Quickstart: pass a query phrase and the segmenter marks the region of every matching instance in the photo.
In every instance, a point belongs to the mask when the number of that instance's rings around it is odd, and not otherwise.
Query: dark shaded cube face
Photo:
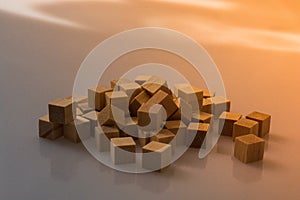
[[[70,104],[64,107],[60,106],[54,105],[49,104],[49,117],[50,121],[55,123],[62,124],[67,124],[73,121],[73,117],[72,104]]]

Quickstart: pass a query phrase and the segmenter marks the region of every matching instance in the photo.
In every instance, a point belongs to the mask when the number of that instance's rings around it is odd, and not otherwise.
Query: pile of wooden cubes
[[[117,164],[126,164],[136,162],[135,152],[140,148],[143,153],[143,167],[147,169],[162,169],[170,163],[177,146],[184,145],[194,148],[201,148],[212,123],[221,122],[220,131],[222,135],[232,137],[235,142],[235,157],[246,163],[263,159],[264,149],[264,136],[269,133],[270,125],[270,115],[254,112],[243,118],[241,114],[230,112],[230,100],[219,96],[215,96],[214,92],[209,91],[185,84],[176,84],[173,91],[169,88],[166,80],[160,77],[141,75],[133,81],[124,78],[117,80],[112,80],[110,86],[99,86],[88,89],[88,97],[76,96],[58,99],[48,104],[49,114],[39,119],[39,133],[40,137],[56,140],[57,138],[64,137],[75,143],[91,138],[95,140],[99,152],[110,152],[112,163]],[[194,135],[189,142],[189,135]]]

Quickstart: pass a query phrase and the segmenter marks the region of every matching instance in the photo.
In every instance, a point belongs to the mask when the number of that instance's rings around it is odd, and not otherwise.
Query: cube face
[[[242,115],[238,113],[228,112],[224,112],[220,115],[219,120],[220,118],[220,128],[219,133],[220,131],[221,135],[228,136],[232,137],[233,133],[233,129],[234,123],[241,119]],[[221,126],[222,124],[224,125],[223,127]]]
[[[231,103],[230,100],[226,99],[225,97],[217,96],[215,97],[208,98],[212,101],[212,108],[214,116],[216,119],[219,118],[219,117],[222,113],[226,111],[227,112],[231,111],[230,110]]]
[[[143,91],[135,97],[130,103],[129,110],[130,108],[131,116],[137,116],[138,109],[140,108],[142,104],[146,103],[150,98],[150,96],[144,91]]]
[[[112,137],[110,146],[111,156],[112,162],[117,165],[118,164],[126,164],[135,163],[136,157],[136,153],[135,155],[136,149],[136,145],[134,141],[131,137],[125,137],[123,138],[113,138]]]
[[[234,123],[233,130],[233,134],[232,136],[234,141],[236,137],[244,135],[251,134],[258,135],[259,126],[258,122],[251,120],[243,118]]]
[[[192,122],[208,123],[210,123],[213,116],[214,115],[205,112],[201,112],[199,113],[193,113],[192,118]]]
[[[245,117],[248,119],[256,121],[259,123],[259,134],[258,132],[259,137],[263,137],[267,135],[270,132],[271,116],[267,114],[259,112],[253,112],[249,114]]]
[[[58,124],[50,122],[49,117],[49,115],[42,116],[44,117],[39,118],[39,137],[44,138],[51,140],[55,140],[63,136],[63,125]]]
[[[120,91],[122,91],[126,93],[126,94],[129,98],[129,102],[133,99],[141,92],[142,92],[142,89],[140,85],[134,82],[130,82],[132,83],[121,84],[120,87]]]
[[[135,78],[135,82],[140,85],[142,85],[151,78],[151,76],[145,75],[140,75]]]
[[[112,109],[110,105],[107,105],[106,107],[99,112],[97,116],[98,116],[98,121],[101,126],[112,126],[116,125],[114,118],[113,119]]]
[[[234,153],[234,156],[241,161],[245,163],[248,163],[258,161],[263,159],[264,153],[264,147],[265,143],[264,140],[252,134],[248,134],[250,135],[241,136],[236,138]]]
[[[97,86],[96,88],[92,88],[88,89],[88,101],[89,107],[90,107],[99,111],[100,111],[105,107],[106,103],[105,93],[108,92],[112,91],[112,88],[105,86]]]
[[[159,170],[166,167],[170,163],[171,163],[172,154],[171,145],[153,141],[146,145],[142,148],[143,153],[142,156],[142,167],[146,169],[153,170]]]
[[[53,101],[48,104],[49,116],[49,120],[54,123],[63,124],[67,124],[73,121],[72,101],[72,98],[60,98],[62,99],[57,99]]]
[[[213,112],[213,103],[211,98],[206,98],[208,99],[203,99],[203,103],[201,111],[202,111],[206,113],[212,114]]]
[[[208,90],[203,90],[203,98],[210,98],[215,96],[215,92]]]
[[[145,91],[147,91],[148,94],[152,96],[157,92],[161,90],[162,91],[167,92],[165,93],[171,94],[171,92],[167,86],[167,82],[163,78],[155,76],[151,76],[142,86]]]
[[[155,135],[151,137],[151,141],[153,141],[169,144],[174,138],[175,136],[176,135],[167,129],[162,129],[160,132]]]
[[[209,124],[203,123],[190,123],[187,129],[186,139],[186,143],[191,145],[190,146],[190,147],[195,148],[201,148],[203,144],[207,133],[209,129]]]
[[[189,103],[196,102],[198,102],[200,108],[202,107],[203,99],[203,91],[198,88],[190,86],[187,85],[186,87],[182,87],[178,88],[178,97],[182,99],[183,99]]]
[[[120,134],[118,129],[114,127],[103,126],[101,127],[95,127],[95,133],[96,145],[99,152],[108,152],[110,149],[110,142],[111,138],[117,138],[121,135]]]

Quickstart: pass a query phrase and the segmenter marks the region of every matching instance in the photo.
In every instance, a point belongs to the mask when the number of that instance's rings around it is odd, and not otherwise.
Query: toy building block
[[[201,110],[203,112],[211,114],[213,113],[213,102],[211,98],[204,98],[203,100],[203,104]]]
[[[189,84],[185,83],[181,83],[179,84],[175,84],[173,85],[174,89],[174,95],[175,97],[179,97],[179,89],[180,89],[190,86],[191,87]]]
[[[201,148],[205,140],[206,135],[209,129],[209,124],[205,123],[197,123],[191,122],[193,123],[190,123],[187,129],[186,140],[186,144],[193,148]]]
[[[148,101],[147,104],[162,104],[166,111],[167,117],[168,118],[177,111],[178,107],[177,106],[173,100],[172,96],[165,92],[161,90],[160,90],[154,94]]]
[[[111,105],[116,106],[114,107],[118,107],[124,110],[128,110],[129,104],[129,98],[127,94],[123,91],[113,91],[111,98]]]
[[[78,116],[74,121],[68,124],[64,125],[64,137],[74,143],[80,143],[82,138],[83,141],[89,138],[90,138],[90,121],[82,117]],[[79,135],[80,133],[80,137]]]
[[[96,145],[99,152],[106,152],[110,151],[110,142],[111,138],[118,138],[120,134],[118,128],[114,127],[104,126],[101,127],[97,126],[94,131],[95,131],[95,135]]]
[[[253,112],[249,114],[245,117],[248,119],[256,121],[259,123],[259,131],[258,135],[259,137],[263,137],[269,133],[270,129],[271,120],[271,116],[267,114],[259,112]]]
[[[260,138],[253,134],[247,134],[249,135],[240,136],[236,138],[234,151],[234,155],[236,158],[244,163],[248,163],[257,161],[262,160],[263,160],[264,155],[264,151],[265,141],[261,138]]]
[[[220,123],[220,127],[219,133],[220,131],[221,135],[228,136],[232,137],[233,133],[233,129],[234,123],[241,119],[242,118],[242,114],[230,112],[224,112],[220,115],[219,119]]]
[[[55,140],[63,136],[63,126],[60,124],[54,123],[49,121],[49,115],[45,115],[45,116],[39,118],[39,137],[44,138],[50,139],[51,140]]]
[[[133,98],[134,99],[141,91],[142,93],[142,87],[138,84],[134,82],[130,82],[132,83],[121,84],[120,87],[120,91],[122,91],[126,93],[129,98],[129,102],[131,102]],[[128,102],[127,106],[129,104]]]
[[[150,139],[153,134],[153,132],[149,131],[141,130],[143,129],[138,129],[138,140],[141,147],[142,147],[149,143],[150,141]]]
[[[73,121],[74,120],[73,116],[72,103],[72,98],[60,98],[62,99],[57,99],[53,101],[48,104],[49,116],[49,120],[54,123],[63,124],[67,124]]]
[[[105,86],[97,86],[96,88],[92,88],[88,89],[88,103],[89,107],[90,107],[99,111],[100,111],[104,108],[106,104],[105,93],[113,90],[112,89],[112,88]]]
[[[98,121],[101,126],[114,126],[116,124],[114,119],[113,116],[112,109],[110,105],[108,105],[100,111],[97,116],[98,117]]]
[[[131,116],[137,116],[137,112],[139,108],[140,108],[142,104],[146,103],[150,98],[150,96],[146,93],[148,92],[143,91],[139,93],[130,103],[129,109],[130,109]]]
[[[95,127],[98,126],[98,115],[99,113],[95,111],[91,111],[81,116],[89,120],[90,122],[90,135],[93,136],[94,136],[95,133],[94,132]]]
[[[160,77],[156,76],[151,76],[142,86],[144,90],[148,92],[151,96],[155,94],[155,93],[159,91],[163,91],[169,94],[171,94],[171,92],[167,85],[167,81],[164,79]]]
[[[84,114],[90,112],[94,110],[93,108],[89,107],[88,102],[82,102],[84,103],[79,103],[77,104],[77,108],[81,110],[80,111]]]
[[[193,111],[193,110],[192,106],[183,99],[180,99],[181,116],[182,121],[187,125],[192,121]]]
[[[132,83],[132,81],[126,78],[122,78],[120,79],[111,80],[110,82],[111,88],[115,91],[119,91],[120,89],[120,87],[119,87],[121,84]]]
[[[176,112],[169,117],[168,120],[181,120],[181,112],[180,101],[179,99],[175,97],[174,99],[173,97],[173,100],[175,104],[177,107],[177,108]]]
[[[153,170],[157,171],[166,168],[171,163],[172,159],[172,154],[171,145],[154,141],[153,141],[143,147],[142,150],[143,151],[142,158],[142,166],[144,169]]]
[[[165,125],[165,128],[172,132],[175,136],[176,145],[178,146],[182,146],[185,145],[185,140],[186,136],[187,126],[180,120],[175,120],[171,121],[167,121]]]
[[[243,118],[241,118],[241,119],[234,123],[233,127],[233,131],[232,138],[233,136],[233,141],[235,141],[235,138],[239,136],[250,134],[258,135],[259,127],[259,126],[258,122],[251,120]]]
[[[192,122],[195,122],[199,123],[197,122],[204,123],[210,123],[213,116],[212,114],[204,112],[199,112],[201,113],[193,113],[192,118]]]
[[[171,143],[172,139],[173,140],[175,136],[176,135],[169,130],[167,129],[163,129],[161,130],[156,134],[151,137],[151,141],[155,141],[168,144]]]
[[[121,138],[112,138],[111,141],[110,147],[111,157],[113,164],[117,165],[120,164],[126,164],[135,163],[136,159],[136,144],[132,138],[130,137],[125,137]]]
[[[145,75],[140,75],[135,78],[135,82],[140,85],[142,85],[151,78],[151,76]]]
[[[127,118],[129,117],[129,114],[125,114],[127,113],[122,109],[118,107],[111,105],[111,108],[112,116],[116,125],[119,126],[125,126],[127,122]],[[128,110],[127,111],[128,113]]]
[[[184,100],[191,105],[192,105],[193,109],[195,107],[198,107],[197,111],[198,110],[200,110],[202,106],[203,102],[203,91],[200,89],[196,87],[194,87],[187,85],[186,87],[182,87],[178,88],[178,96],[179,98]]]
[[[230,107],[231,103],[230,100],[229,100],[224,97],[220,96],[218,96],[214,97],[208,98],[212,100],[213,104],[213,113],[215,118],[218,119],[221,114],[226,111],[226,112],[230,112]]]
[[[215,92],[208,90],[203,90],[203,98],[210,98],[215,96]]]

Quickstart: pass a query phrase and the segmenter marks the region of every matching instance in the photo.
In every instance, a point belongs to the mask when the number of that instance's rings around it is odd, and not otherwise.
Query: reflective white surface
[[[300,168],[299,131],[299,73],[299,1],[249,1],[214,1],[214,7],[203,1],[190,1],[186,4],[181,1],[151,1],[121,1],[117,2],[92,1],[52,1],[47,2],[31,1],[29,7],[30,12],[25,13],[20,0],[8,9],[9,2],[1,1],[0,22],[1,26],[0,39],[0,126],[1,130],[0,149],[0,199],[164,199],[299,199]],[[82,145],[75,145],[63,140],[52,142],[37,138],[37,118],[47,112],[47,103],[53,99],[70,95],[77,70],[88,52],[104,39],[120,31],[145,26],[160,26],[180,31],[192,37],[205,47],[218,65],[224,79],[228,97],[232,100],[233,110],[245,114],[257,109],[272,114],[272,130],[267,143],[264,161],[247,165],[241,163],[232,157],[233,142],[227,138],[222,138],[211,154],[205,160],[198,160],[198,150],[190,150],[167,170],[163,173],[154,173],[139,175],[125,174],[110,169],[102,165],[89,155]],[[106,72],[102,82],[118,77],[130,67],[147,62],[160,62],[174,67],[190,78],[192,83],[201,86],[202,80],[195,76],[192,70],[188,70],[189,64],[163,52],[146,51],[133,53],[119,59]],[[75,24],[76,26],[44,19],[43,15]],[[42,15],[32,15],[33,11]]]

